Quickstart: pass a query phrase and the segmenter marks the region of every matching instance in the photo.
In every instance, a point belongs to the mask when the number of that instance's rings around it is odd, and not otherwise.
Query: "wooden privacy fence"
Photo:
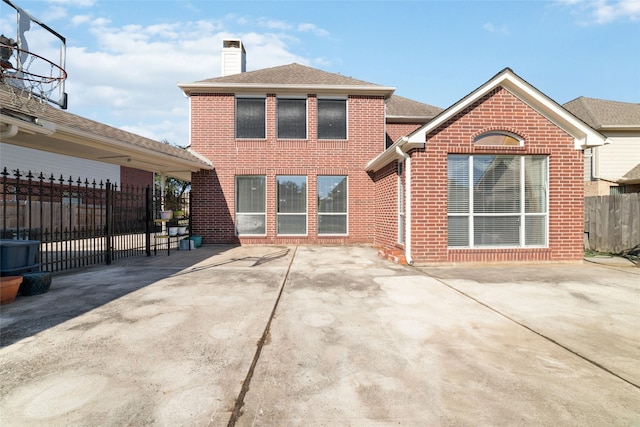
[[[585,197],[585,243],[586,249],[607,253],[622,254],[640,250],[640,193]]]

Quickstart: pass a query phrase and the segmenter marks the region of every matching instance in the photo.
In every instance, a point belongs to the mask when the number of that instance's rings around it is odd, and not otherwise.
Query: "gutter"
[[[395,148],[396,153],[402,158],[405,164],[405,172],[406,176],[405,181],[405,240],[404,244],[405,248],[405,258],[408,264],[409,265],[413,265],[413,260],[411,254],[411,226],[412,222],[411,197],[411,157],[400,148],[405,145],[408,140],[406,137],[403,137],[399,144]]]

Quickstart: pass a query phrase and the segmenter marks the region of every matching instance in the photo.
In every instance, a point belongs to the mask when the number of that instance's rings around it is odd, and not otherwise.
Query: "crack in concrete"
[[[288,279],[291,268],[297,252],[298,246],[296,246],[294,250],[286,272],[281,284],[279,292],[268,320],[260,340],[258,341],[256,351],[254,355],[253,360],[248,371],[236,401],[227,426],[230,427],[234,427],[236,423],[243,413],[242,408],[244,405],[244,399],[250,388],[251,381],[263,347],[267,344],[269,340],[270,326],[273,319],[283,293],[285,285]]]
[[[640,385],[626,378],[606,367],[596,361],[591,359],[575,350],[544,334],[496,309],[476,298],[460,290],[438,278],[430,275],[422,270],[416,269],[423,274],[434,279],[455,292],[487,308],[502,317],[526,329],[544,339],[558,346],[585,361],[630,385],[635,388],[640,389]]]

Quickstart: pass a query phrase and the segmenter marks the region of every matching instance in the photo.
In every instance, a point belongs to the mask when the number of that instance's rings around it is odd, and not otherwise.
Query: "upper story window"
[[[277,139],[307,139],[307,102],[306,98],[277,98]]]
[[[266,135],[265,104],[265,97],[236,97],[235,123],[236,129],[236,138],[253,138],[264,139]]]
[[[523,139],[520,137],[512,133],[504,131],[493,131],[484,133],[478,136],[474,140],[474,144],[477,146],[523,146]]]
[[[317,120],[318,130],[317,128],[318,139],[347,139],[347,99],[317,99]]]

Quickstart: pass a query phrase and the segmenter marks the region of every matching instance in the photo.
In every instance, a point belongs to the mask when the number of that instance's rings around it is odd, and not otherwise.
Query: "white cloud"
[[[67,56],[69,111],[101,122],[110,124],[140,135],[182,146],[188,145],[188,100],[177,86],[179,82],[191,82],[220,76],[220,53],[223,38],[238,37],[242,39],[247,49],[247,69],[252,70],[295,62],[308,63],[308,59],[293,54],[290,47],[301,44],[298,39],[284,32],[266,32],[232,33],[224,30],[224,23],[211,21],[177,22],[149,25],[131,25],[115,26],[107,19],[97,19],[84,22],[90,35],[98,46],[98,50],[80,46],[67,46]]]
[[[640,19],[640,0],[558,0],[559,3],[572,8],[574,14],[581,16],[586,15],[586,17],[581,17],[579,21],[582,25],[599,24],[606,24],[614,22],[627,20],[632,21],[636,21]]]
[[[71,18],[71,23],[75,26],[83,24],[90,21],[91,17],[88,15],[76,15]]]
[[[493,23],[489,22],[488,22],[483,25],[483,29],[488,32],[493,33],[501,34],[503,35],[507,35],[510,33],[509,32],[508,28],[504,26],[500,27],[496,27]]]
[[[283,21],[279,21],[266,19],[263,18],[258,20],[258,24],[263,27],[267,28],[271,30],[287,30],[291,28],[291,25]]]
[[[310,32],[314,33],[316,36],[324,37],[329,36],[329,32],[323,29],[318,27],[314,24],[308,23],[303,23],[299,25],[298,26],[298,31],[303,32]]]

